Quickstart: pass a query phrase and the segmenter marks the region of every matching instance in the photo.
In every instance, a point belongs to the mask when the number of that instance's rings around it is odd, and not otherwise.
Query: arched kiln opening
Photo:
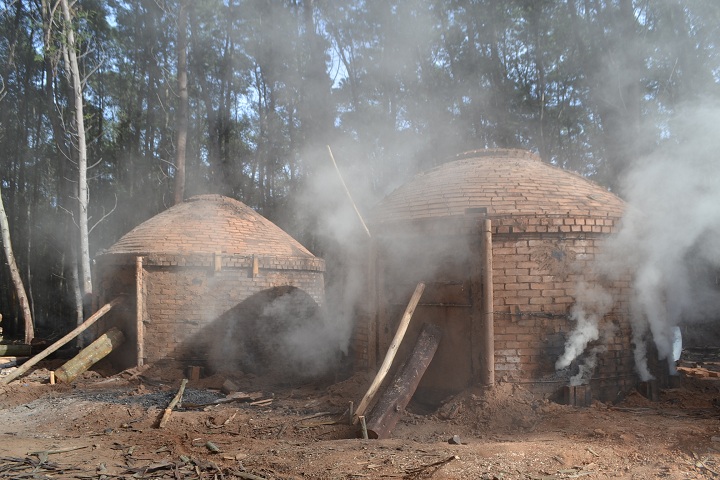
[[[210,372],[237,373],[261,375],[267,379],[286,383],[300,382],[323,375],[332,369],[339,353],[331,342],[325,342],[322,334],[327,326],[325,312],[310,295],[300,289],[288,286],[270,288],[252,295],[220,317],[208,328],[211,332],[202,333],[202,338],[217,339],[203,347],[208,352],[207,367]]]

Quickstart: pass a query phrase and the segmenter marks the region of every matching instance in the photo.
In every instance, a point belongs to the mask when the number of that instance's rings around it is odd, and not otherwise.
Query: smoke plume
[[[566,340],[564,353],[556,362],[555,367],[559,370],[566,368],[584,352],[589,343],[598,340],[600,336],[600,320],[612,308],[613,302],[612,295],[600,286],[581,283],[576,290],[577,303],[571,309],[570,316],[576,322],[576,326]],[[579,381],[591,373],[596,363],[596,357],[599,352],[598,348],[592,348],[581,367],[581,371],[573,380],[579,384],[583,382]]]
[[[630,310],[637,372],[644,381],[652,378],[647,357],[647,342],[654,344],[659,360],[666,360],[670,373],[674,373],[673,344],[677,326],[690,332],[699,323],[716,322],[720,317],[720,290],[717,285],[720,266],[720,139],[716,128],[720,121],[720,104],[684,109],[665,126],[667,139],[652,153],[632,165],[622,183],[622,194],[628,205],[618,233],[607,242],[602,253],[597,258],[596,270],[610,279],[619,279],[629,273],[632,279]],[[572,314],[578,323],[568,339],[565,352],[557,362],[558,369],[566,366],[592,341],[598,338],[597,322],[607,308],[606,297],[579,295]]]

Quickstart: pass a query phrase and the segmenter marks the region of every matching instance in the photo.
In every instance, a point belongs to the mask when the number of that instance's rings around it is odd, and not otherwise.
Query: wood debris
[[[165,410],[161,419],[159,423],[159,428],[164,428],[168,421],[172,411],[181,400],[183,394],[187,383],[189,379],[183,379],[179,389],[175,396]]]
[[[263,398],[267,395],[262,392],[254,392],[250,393],[240,392],[234,392],[227,395],[225,398],[219,399],[209,403],[183,403],[183,409],[188,410],[199,410],[208,407],[230,403],[249,403],[253,406],[253,402],[261,402],[269,400],[272,401],[273,393],[266,396],[269,398]]]
[[[677,371],[691,377],[700,378],[720,378],[720,372],[712,370],[702,367],[685,367],[681,366],[677,367]]]
[[[13,457],[0,457],[0,478],[48,478],[64,476],[66,478],[77,478],[80,474],[68,472],[83,472],[79,468],[69,465],[63,465],[45,460],[36,460],[30,457],[21,458]],[[86,472],[93,477],[96,477],[95,472]]]
[[[406,470],[403,478],[409,480],[413,480],[418,478],[422,475],[427,476],[432,476],[438,469],[454,460],[459,460],[459,456],[455,455],[451,456],[439,461]]]

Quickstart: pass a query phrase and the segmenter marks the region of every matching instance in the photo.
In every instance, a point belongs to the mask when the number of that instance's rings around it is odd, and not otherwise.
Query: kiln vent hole
[[[339,352],[328,342],[323,341],[323,334],[327,326],[323,311],[309,294],[295,287],[284,286],[268,289],[253,295],[222,316],[214,328],[217,341],[209,356],[210,369],[217,372],[253,374],[280,383],[302,382],[325,375],[336,363]]]

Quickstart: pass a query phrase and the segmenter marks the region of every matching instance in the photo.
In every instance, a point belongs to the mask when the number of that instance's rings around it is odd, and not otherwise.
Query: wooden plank
[[[480,226],[471,239],[470,261],[471,271],[470,275],[471,281],[471,302],[473,306],[471,313],[471,359],[472,373],[473,377],[478,383],[482,384],[484,336],[483,295],[482,272],[482,230]]]

